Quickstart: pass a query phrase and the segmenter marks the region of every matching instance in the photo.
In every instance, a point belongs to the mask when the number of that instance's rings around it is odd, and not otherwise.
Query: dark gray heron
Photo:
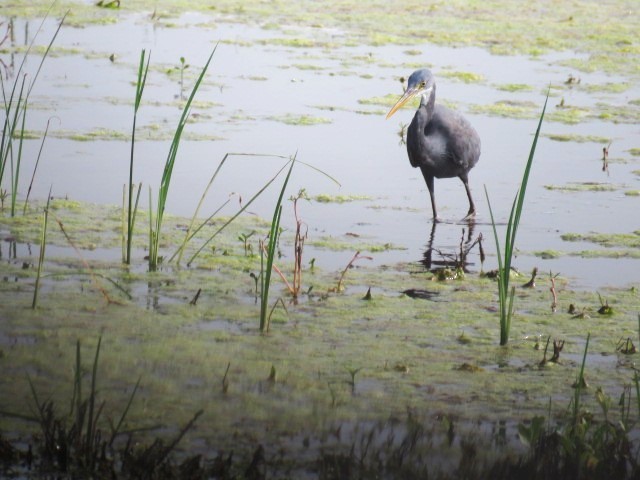
[[[474,217],[476,212],[468,182],[468,172],[477,164],[480,154],[480,139],[476,131],[461,114],[441,105],[435,105],[436,86],[433,74],[427,69],[420,69],[410,75],[406,90],[403,95],[387,114],[387,119],[411,99],[420,96],[420,105],[407,131],[407,149],[411,166],[420,168],[428,188],[433,212],[433,220],[438,221],[434,192],[434,178],[447,178],[458,177],[463,182],[469,201],[469,210],[464,220],[468,220]]]

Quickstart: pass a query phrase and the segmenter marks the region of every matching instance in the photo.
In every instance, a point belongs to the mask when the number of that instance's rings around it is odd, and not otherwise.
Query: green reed
[[[504,248],[504,256],[502,256],[494,217],[488,193],[485,185],[485,193],[489,208],[495,241],[498,261],[498,275],[500,322],[500,345],[506,345],[508,341],[513,311],[513,304],[515,292],[515,287],[509,288],[512,258],[515,248],[516,236],[520,221],[527,186],[543,119],[545,114],[548,98],[548,92],[534,137],[520,187],[513,202],[507,226]]]
[[[36,309],[39,290],[42,268],[44,262],[47,237],[47,231],[50,201],[51,197],[51,191],[50,189],[43,215],[42,229],[41,231],[40,248],[34,293],[32,303],[32,309]]]
[[[0,186],[8,169],[10,176],[9,180],[11,201],[11,215],[15,217],[24,138],[26,123],[26,115],[29,96],[36,82],[43,65],[58,34],[66,18],[68,11],[62,18],[40,61],[39,65],[28,86],[26,81],[27,75],[24,71],[24,67],[33,47],[34,43],[48,16],[47,12],[27,49],[17,70],[14,75],[14,80],[9,92],[4,82],[4,77],[0,74],[0,89],[2,90],[3,106],[5,117],[2,129],[2,136],[0,142]],[[14,145],[14,139],[18,139],[18,144]]]
[[[193,239],[196,234],[226,205],[230,202],[226,201],[208,217],[197,226],[195,225],[199,212],[210,189],[222,168],[228,159],[235,157],[259,157],[288,158],[278,155],[242,153],[227,153],[219,163],[204,191],[191,219],[182,243],[169,259],[170,263],[177,257],[176,263],[180,264],[186,247],[189,241]],[[209,243],[253,203],[273,182],[284,169],[286,164],[262,187],[220,228],[209,237],[191,257],[188,261],[188,265],[194,260]]]
[[[126,236],[125,241],[125,233],[123,230],[123,263],[131,264],[131,250],[136,216],[141,190],[142,184],[138,185],[135,201],[133,201],[134,191],[133,176],[135,139],[137,116],[146,82],[150,59],[150,53],[147,58],[144,48],[141,52],[137,77],[131,140],[129,174],[128,189],[126,193],[127,207]]]
[[[153,220],[152,206],[151,201],[149,205],[150,215],[149,256],[149,270],[154,272],[157,268],[159,259],[158,254],[164,211],[168,195],[171,178],[183,131],[189,117],[191,105],[196,93],[199,88],[215,52],[217,45],[211,53],[194,86],[188,99],[185,104],[169,150],[160,184],[156,209],[155,220]]]
[[[268,243],[264,248],[260,248],[261,254],[260,296],[260,331],[265,331],[268,327],[267,312],[272,269],[273,269],[273,262],[277,246],[277,242],[280,229],[280,224],[282,209],[282,202],[290,176],[296,161],[295,155],[290,161],[290,165],[281,190],[275,206],[274,212],[271,223],[268,239]],[[265,252],[266,254],[266,266],[265,263]]]

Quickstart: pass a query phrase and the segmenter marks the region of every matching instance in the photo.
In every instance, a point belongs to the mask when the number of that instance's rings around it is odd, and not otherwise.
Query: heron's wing
[[[476,131],[464,117],[459,113],[440,105],[436,105],[433,116],[429,125],[427,135],[430,139],[430,144],[433,145],[434,151],[442,155],[446,161],[450,162],[463,169],[467,170],[473,167],[478,161],[480,154],[480,140]]]

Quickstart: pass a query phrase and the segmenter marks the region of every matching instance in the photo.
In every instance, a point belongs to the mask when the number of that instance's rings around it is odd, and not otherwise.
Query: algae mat
[[[239,219],[192,268],[172,266],[147,274],[142,249],[136,251],[136,262],[128,269],[119,264],[117,247],[118,208],[53,201],[54,217],[63,223],[71,241],[81,244],[85,224],[101,231],[90,250],[75,251],[57,227],[51,227],[50,241],[57,257],[46,260],[37,309],[31,309],[38,251],[30,242],[37,238],[38,210],[15,220],[3,218],[3,277],[0,286],[0,359],[3,373],[0,388],[1,410],[28,415],[31,396],[27,375],[41,396],[51,398],[62,410],[70,400],[76,340],[80,340],[87,373],[98,336],[103,340],[97,379],[99,394],[111,411],[121,411],[139,377],[141,386],[130,412],[127,428],[151,427],[153,432],[175,429],[202,408],[205,412],[183,444],[191,452],[216,448],[250,451],[260,441],[272,455],[280,447],[294,452],[299,438],[324,435],[337,425],[364,424],[405,417],[408,411],[427,418],[448,418],[463,425],[481,422],[514,424],[548,412],[561,418],[570,402],[587,332],[592,333],[585,375],[590,387],[583,392],[585,406],[597,410],[594,393],[597,386],[616,399],[633,378],[636,355],[624,348],[626,339],[638,344],[640,296],[636,287],[575,292],[562,278],[554,278],[558,304],[556,313],[551,310],[550,278],[540,275],[534,288],[518,287],[510,345],[498,347],[497,284],[479,271],[462,274],[457,280],[439,281],[437,275],[403,263],[373,268],[359,261],[344,276],[342,289],[336,288],[342,272],[304,266],[303,293],[297,303],[292,302],[282,283],[275,279],[271,298],[284,300],[273,312],[269,333],[260,334],[253,274],[259,273],[260,257],[247,251],[238,234],[250,228],[265,236],[268,226],[252,217]],[[542,362],[547,338],[566,341],[558,362]],[[291,266],[292,236],[284,233],[278,265],[287,276]],[[186,220],[170,216],[166,228],[169,244],[178,244]],[[18,435],[29,432],[28,424],[4,417],[2,429]],[[429,291],[429,300],[412,298],[406,290]],[[204,239],[217,225],[208,225],[202,233]],[[523,285],[529,279],[523,276],[513,279]]]

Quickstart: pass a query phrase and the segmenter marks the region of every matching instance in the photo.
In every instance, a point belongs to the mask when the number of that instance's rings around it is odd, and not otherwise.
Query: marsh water
[[[402,80],[418,67],[429,66],[437,76],[438,100],[465,113],[482,138],[482,157],[469,177],[479,212],[471,233],[475,237],[482,232],[489,255],[494,251],[485,186],[500,224],[505,222],[520,181],[547,89],[551,94],[530,180],[517,245],[519,254],[514,265],[527,272],[534,266],[570,278],[574,286],[589,289],[638,281],[638,261],[623,244],[605,248],[593,243],[563,241],[561,234],[631,234],[637,226],[638,158],[629,153],[638,145],[638,124],[599,114],[606,106],[627,108],[629,101],[640,97],[639,87],[623,78],[596,72],[587,73],[563,66],[563,60],[578,55],[572,52],[531,58],[492,55],[478,48],[449,48],[427,45],[400,46],[342,45],[338,30],[221,23],[203,14],[189,13],[168,22],[157,21],[147,14],[119,15],[114,24],[63,28],[33,90],[27,129],[42,133],[49,119],[50,127],[31,196],[43,198],[51,187],[54,196],[117,206],[121,201],[123,184],[127,182],[136,73],[141,48],[150,53],[150,72],[139,115],[133,180],[144,184],[141,206],[146,207],[147,187],[157,188],[181,105],[206,59],[217,44],[212,66],[199,92],[176,163],[166,210],[177,215],[190,216],[219,161],[229,152],[293,155],[334,177],[340,186],[310,168],[297,167],[290,183],[290,195],[303,187],[310,196],[345,197],[352,202],[302,203],[299,214],[309,228],[309,244],[318,239],[342,241],[353,236],[381,246],[373,260],[377,265],[397,261],[418,262],[429,246],[446,255],[456,254],[464,230],[469,237],[469,226],[459,221],[468,209],[462,183],[456,179],[436,180],[436,198],[444,221],[433,232],[427,190],[419,171],[410,167],[399,133],[414,114],[408,108],[385,121],[386,110],[403,88]],[[284,161],[264,158],[236,158],[226,163],[200,213],[208,216],[234,192],[247,200],[274,174]],[[353,252],[318,249],[309,255],[331,269],[346,263]],[[26,45],[34,36],[40,21],[15,19],[15,44]],[[256,214],[269,219],[279,187],[274,187],[250,208]],[[481,113],[500,102],[522,107],[528,118],[514,118],[507,113]],[[23,172],[31,172],[42,139],[26,141]],[[57,24],[47,20],[35,43],[46,45]],[[580,113],[568,123],[553,116],[575,108]],[[282,224],[292,229],[294,211],[286,204]],[[603,172],[602,149],[610,143],[608,172]],[[480,270],[477,248],[468,259],[474,270]],[[28,69],[36,69],[39,59],[30,57]],[[233,212],[238,206],[234,201],[222,214]],[[181,87],[181,56],[186,66]],[[23,192],[31,178],[23,174]]]
[[[402,426],[379,423],[413,412],[428,418],[455,418],[490,436],[508,424],[509,444],[516,445],[516,423],[548,412],[561,417],[574,394],[575,370],[582,360],[587,330],[593,333],[588,362],[589,380],[618,399],[635,370],[635,356],[620,353],[618,338],[637,338],[639,263],[638,244],[640,86],[630,77],[569,67],[588,54],[567,51],[536,56],[494,55],[476,47],[446,47],[423,43],[401,45],[356,41],[337,27],[304,27],[190,12],[167,18],[150,13],[113,12],[104,24],[68,22],[61,30],[30,94],[19,189],[23,201],[36,160],[39,164],[32,184],[29,241],[16,241],[24,219],[2,218],[0,256],[7,271],[0,286],[0,361],[4,363],[0,403],[16,410],[31,395],[24,374],[28,371],[38,388],[64,398],[76,340],[82,339],[84,359],[91,357],[96,336],[104,334],[100,381],[112,403],[120,406],[138,376],[144,374],[141,405],[130,414],[143,425],[160,424],[159,431],[174,431],[202,407],[207,412],[185,449],[199,452],[218,445],[265,442],[272,450],[296,446],[303,457],[317,441],[308,432],[342,431],[355,439],[359,428],[375,428],[382,436]],[[179,149],[167,202],[169,243],[181,235],[215,169],[228,152],[297,157],[286,197],[305,189],[310,201],[298,202],[298,215],[309,232],[304,252],[306,294],[285,313],[278,307],[269,336],[257,333],[257,300],[250,274],[259,270],[258,241],[280,192],[279,178],[231,228],[221,247],[193,268],[167,268],[147,274],[144,241],[138,238],[132,267],[124,269],[120,262],[119,231],[123,187],[128,181],[135,84],[141,49],[150,55],[150,69],[138,116],[133,179],[142,184],[141,208],[146,210],[149,187],[154,203],[174,129],[198,73],[215,47],[212,63],[195,99]],[[443,222],[433,225],[426,187],[419,171],[410,167],[401,133],[414,114],[409,107],[384,120],[413,69],[430,67],[437,77],[437,100],[465,113],[482,138],[482,157],[469,176],[479,215],[472,224],[460,221],[469,208],[462,184],[458,179],[436,180],[436,197]],[[519,289],[512,339],[508,347],[497,347],[496,282],[479,274],[498,267],[485,187],[502,237],[547,92],[549,101],[529,181],[513,265],[526,274],[537,266],[541,281],[538,289]],[[230,199],[218,216],[230,216],[283,167],[284,157],[242,156],[227,160],[199,212],[205,218]],[[14,18],[12,35],[0,49],[3,79],[11,84],[25,47],[35,36],[41,54],[57,28],[57,21],[36,19]],[[31,311],[41,207],[50,189],[75,242],[73,246],[51,227],[41,306]],[[468,276],[461,282],[434,281],[425,269],[453,259],[482,233],[487,258],[483,266],[477,246],[466,257]],[[128,290],[132,298],[105,303],[84,275],[89,266]],[[296,227],[292,202],[284,201],[283,263],[292,261],[290,240]],[[560,363],[541,361],[545,338],[567,340]],[[358,249],[368,258],[349,271],[344,293],[334,283]],[[549,274],[557,275],[561,307],[550,311]],[[414,300],[401,293],[409,288],[430,290],[434,298]],[[25,67],[31,79],[39,65],[40,57],[32,51]],[[611,301],[615,314],[600,317],[597,304]],[[254,255],[243,254],[241,238],[250,238]],[[230,378],[229,391],[219,388],[226,368]],[[568,303],[575,303],[584,315],[567,314]],[[204,291],[197,305],[189,305],[198,286]],[[374,292],[371,303],[361,300],[368,287]],[[603,147],[608,147],[607,168],[603,168]],[[286,297],[281,282],[272,289]],[[434,434],[443,443],[446,429]],[[23,430],[7,422],[2,429]]]

